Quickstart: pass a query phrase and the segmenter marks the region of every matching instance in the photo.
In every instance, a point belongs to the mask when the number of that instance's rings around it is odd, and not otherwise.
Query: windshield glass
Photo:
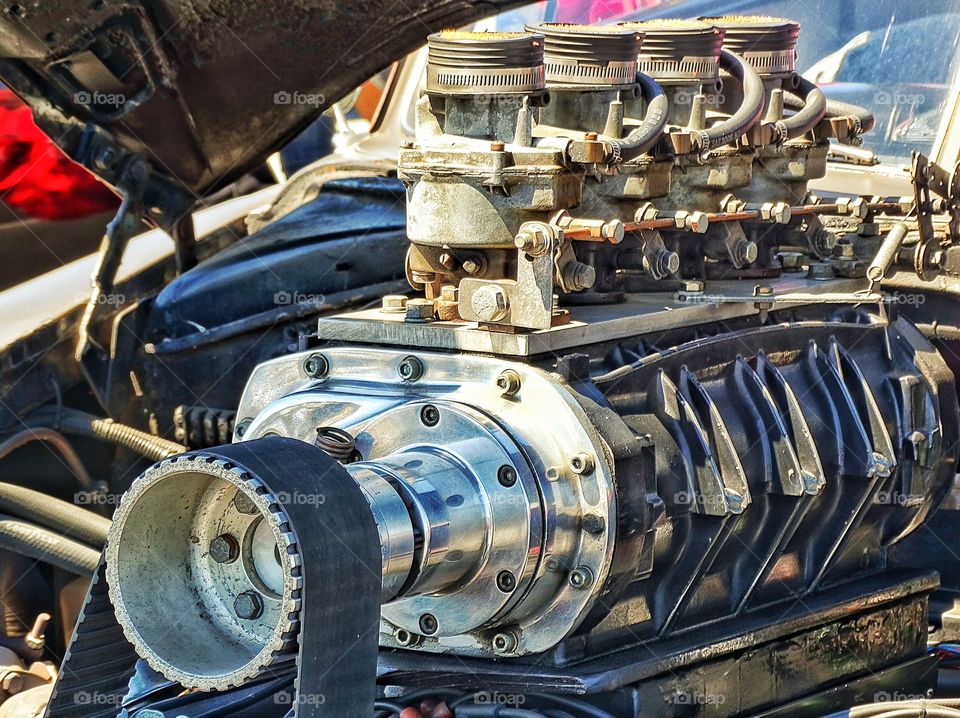
[[[753,14],[786,17],[802,23],[798,51],[798,67],[803,75],[821,85],[829,98],[857,104],[871,110],[878,120],[875,129],[864,137],[864,146],[874,151],[884,163],[908,165],[913,149],[930,154],[941,127],[947,99],[956,93],[956,58],[960,33],[960,2],[954,0],[674,0],[554,0],[507,12],[483,24],[490,29],[514,29],[528,22],[540,21],[590,23],[662,17],[690,17],[732,14]]]

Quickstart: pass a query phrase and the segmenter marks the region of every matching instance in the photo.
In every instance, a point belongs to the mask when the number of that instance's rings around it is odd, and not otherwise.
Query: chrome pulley
[[[168,679],[199,690],[225,690],[298,661],[299,690],[323,696],[323,706],[348,714],[372,710],[373,691],[356,687],[355,677],[375,671],[382,583],[379,533],[397,528],[378,525],[366,493],[338,462],[310,443],[278,437],[267,438],[174,457],[152,467],[134,482],[115,513],[105,557],[109,593],[120,626],[139,656]],[[351,655],[334,670],[327,669],[349,649]]]
[[[301,561],[289,522],[278,498],[265,489],[265,484],[243,467],[217,455],[201,453],[174,457],[149,469],[133,485],[116,513],[107,551],[107,572],[110,594],[126,636],[152,667],[173,680],[195,688],[222,690],[257,676],[264,668],[293,655],[298,617]]]

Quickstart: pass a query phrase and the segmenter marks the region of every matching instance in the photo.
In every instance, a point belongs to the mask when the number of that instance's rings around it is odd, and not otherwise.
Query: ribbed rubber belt
[[[324,495],[323,503],[294,501],[280,504],[289,518],[302,561],[302,586],[296,692],[293,703],[296,718],[315,718],[334,715],[361,718],[373,715],[380,617],[381,556],[378,530],[367,502],[358,485],[342,466],[315,447],[290,439],[272,437],[247,444],[239,443],[197,453],[222,455],[261,479],[275,497],[297,497],[315,489]],[[48,718],[113,718],[118,712],[137,658],[116,620],[104,576],[104,563],[102,557],[64,659],[47,712]],[[321,477],[314,486],[309,485],[310,477]]]

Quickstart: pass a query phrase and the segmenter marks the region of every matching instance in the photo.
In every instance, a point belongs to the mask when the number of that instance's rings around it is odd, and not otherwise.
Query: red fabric
[[[45,220],[76,218],[117,208],[119,201],[118,197],[92,174],[68,158],[54,144],[33,122],[31,111],[9,89],[0,89],[0,200],[20,214]]]
[[[592,24],[609,21],[614,21],[635,13],[643,9],[661,6],[665,0],[563,0],[557,4],[556,15],[557,22],[585,23]]]

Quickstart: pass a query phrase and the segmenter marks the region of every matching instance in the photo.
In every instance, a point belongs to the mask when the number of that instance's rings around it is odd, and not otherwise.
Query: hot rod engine
[[[896,265],[929,278],[943,259],[938,239],[910,224],[914,198],[814,197],[806,184],[824,175],[830,145],[856,144],[873,119],[860,108],[834,104],[794,71],[798,24],[768,17],[726,17],[599,26],[546,24],[511,33],[442,32],[429,37],[426,89],[416,106],[416,138],[401,150],[399,176],[406,185],[409,241],[405,272],[417,296],[386,296],[380,308],[321,318],[314,347],[257,366],[239,404],[233,444],[168,458],[139,477],[117,510],[102,568],[55,693],[52,715],[67,715],[70,675],[106,631],[122,632],[139,662],[124,705],[163,715],[207,715],[233,704],[237,715],[372,715],[377,684],[382,716],[430,698],[447,701],[457,716],[573,716],[809,714],[830,703],[791,705],[842,685],[895,689],[930,685],[925,615],[935,576],[890,567],[887,551],[931,516],[952,485],[960,430],[954,375],[939,352],[881,291],[881,280]],[[113,604],[119,626],[90,628]]]

